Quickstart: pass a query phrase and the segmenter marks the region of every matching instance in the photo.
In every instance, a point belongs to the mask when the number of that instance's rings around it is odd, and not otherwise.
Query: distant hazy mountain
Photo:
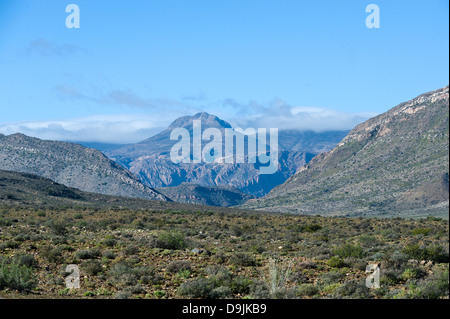
[[[58,183],[84,191],[109,195],[135,197],[159,200],[167,200],[167,198],[153,189],[143,184],[131,173],[109,159],[99,151],[73,143],[41,140],[20,134],[15,134],[7,136],[0,134],[0,169],[33,174],[48,178]]]
[[[193,135],[193,120],[201,120],[202,130],[209,128],[217,128],[224,134],[225,129],[232,128],[230,124],[213,115],[206,113],[199,113],[193,116],[187,116],[177,119],[164,131],[144,141],[126,146],[106,153],[110,158],[127,168],[149,186],[154,187],[170,187],[177,186],[185,182],[197,184],[203,186],[232,186],[246,193],[258,196],[262,196],[294,174],[297,170],[312,159],[316,153],[310,153],[309,150],[321,151],[331,149],[348,132],[306,133],[295,131],[283,132],[279,134],[279,169],[274,175],[261,175],[257,164],[242,163],[230,164],[216,163],[182,164],[174,164],[170,158],[170,150],[177,141],[170,140],[170,132],[176,128],[186,128]],[[307,152],[301,149],[306,145]]]
[[[239,205],[255,197],[244,193],[235,188],[231,187],[212,186],[210,187],[187,183],[183,183],[174,187],[157,188],[158,191],[174,201],[183,203],[200,204],[204,205],[228,207]]]
[[[113,144],[109,143],[93,142],[86,142],[80,141],[82,142],[74,141],[70,141],[73,143],[79,144],[89,148],[93,148],[98,150],[102,152],[106,152],[113,151],[113,150],[121,148],[127,145],[128,144]]]
[[[448,181],[449,159],[449,87],[421,95],[359,125],[354,129],[331,151],[318,155],[282,185],[278,186],[262,199],[249,200],[243,207],[306,214],[341,215],[397,215],[414,216],[432,213],[448,215],[449,186]]]

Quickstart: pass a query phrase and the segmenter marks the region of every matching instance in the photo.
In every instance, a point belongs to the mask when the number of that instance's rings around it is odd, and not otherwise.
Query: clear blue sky
[[[93,140],[124,142],[140,139],[157,127],[163,127],[178,116],[204,110],[241,123],[282,112],[285,108],[297,110],[297,115],[318,120],[327,117],[322,123],[337,123],[335,128],[348,128],[371,115],[383,112],[399,103],[448,84],[449,34],[449,2],[441,0],[413,1],[387,0],[306,1],[294,0],[89,0],[53,1],[0,0],[0,132],[11,133],[16,129],[35,136],[86,140],[89,134]],[[65,23],[66,17],[65,6],[71,3],[79,5],[81,29],[67,29]],[[380,7],[381,28],[369,30],[365,25],[367,5],[373,3]],[[100,133],[116,127],[119,132],[121,123],[125,138],[113,137],[107,138]],[[283,127],[283,116],[275,123]]]

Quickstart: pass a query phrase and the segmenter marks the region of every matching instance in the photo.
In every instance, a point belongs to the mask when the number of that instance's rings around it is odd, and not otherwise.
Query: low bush
[[[82,270],[89,275],[94,276],[98,275],[103,269],[101,265],[98,261],[94,260],[89,260],[82,265]]]
[[[355,299],[364,299],[369,297],[369,287],[368,289],[364,282],[361,282],[356,280],[352,280],[344,283],[335,289],[335,291],[333,295],[333,297],[338,298],[343,297]]]
[[[315,285],[311,284],[303,284],[299,286],[297,290],[297,295],[301,297],[311,297],[319,293],[319,290]]]
[[[32,268],[28,266],[19,264],[15,262],[8,263],[3,259],[0,263],[0,289],[9,289],[21,291],[26,291],[30,290],[35,287],[36,283],[36,279]]]
[[[165,231],[160,234],[155,242],[155,246],[158,248],[166,249],[179,250],[184,249],[187,247],[187,243],[185,235],[183,233],[176,231]]]
[[[412,259],[419,260],[419,261],[424,260],[431,261],[437,263],[449,263],[449,252],[444,250],[443,246],[438,246],[436,245],[428,247],[421,246],[417,245],[408,245],[403,249],[403,253],[408,256]]]
[[[75,253],[75,258],[80,259],[94,259],[100,256],[100,252],[98,249],[94,248],[92,249],[84,250],[80,250]]]
[[[360,259],[364,257],[364,250],[359,246],[354,246],[350,244],[347,244],[339,248],[334,251],[334,254],[342,258],[347,258],[351,257]]]
[[[256,266],[257,264],[254,258],[251,256],[245,253],[237,253],[231,257],[230,262],[235,265],[245,267]]]
[[[347,266],[347,265],[342,258],[338,257],[339,256],[334,256],[327,261],[327,265],[334,268],[342,268]]]
[[[214,289],[214,284],[209,280],[205,278],[200,278],[189,281],[182,284],[179,289],[179,295],[184,296],[191,298],[198,298],[209,299],[212,297],[211,293]]]
[[[191,271],[191,263],[188,261],[175,261],[171,263],[170,263],[167,268],[167,272],[172,273],[178,273],[178,272],[187,270]]]

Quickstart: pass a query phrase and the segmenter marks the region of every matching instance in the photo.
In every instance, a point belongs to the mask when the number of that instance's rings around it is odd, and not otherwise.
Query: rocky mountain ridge
[[[448,184],[438,182],[448,176],[449,154],[449,86],[441,89],[423,94],[357,126],[332,150],[318,155],[283,184],[272,190],[268,195],[261,199],[250,200],[243,207],[306,214],[341,215],[380,215],[384,216],[399,215],[420,215],[432,213],[448,215]],[[415,196],[418,200],[404,200],[414,193],[423,195]],[[437,198],[429,193],[433,190],[441,195]],[[425,185],[436,185],[429,188]],[[434,197],[432,201],[426,199]]]
[[[204,187],[221,186],[232,186],[245,193],[255,196],[262,196],[266,194],[276,186],[282,183],[317,154],[308,152],[312,150],[330,150],[347,132],[340,131],[320,133],[294,131],[279,131],[279,169],[273,174],[260,174],[259,165],[248,163],[201,163],[197,164],[187,163],[174,164],[170,158],[170,150],[177,141],[170,141],[170,134],[174,128],[186,128],[192,136],[193,132],[193,120],[201,120],[202,129],[214,128],[219,130],[224,138],[226,129],[233,128],[230,124],[213,115],[204,112],[191,116],[184,116],[174,121],[167,129],[156,135],[139,143],[133,144],[105,153],[110,158],[128,169],[149,186],[157,188],[162,187],[174,187],[186,182],[200,185]],[[315,145],[314,139],[320,142]],[[302,145],[306,149],[309,151],[302,150]]]
[[[26,136],[20,133],[9,135],[0,135],[0,169],[33,174],[47,178],[64,185],[79,189],[83,191],[109,195],[135,197],[158,200],[169,200],[163,195],[143,184],[130,172],[109,159],[100,151],[69,142],[48,141]]]

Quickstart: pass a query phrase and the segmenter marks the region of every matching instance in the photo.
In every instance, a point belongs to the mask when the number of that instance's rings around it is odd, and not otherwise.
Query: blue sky
[[[316,129],[350,129],[361,121],[425,92],[447,86],[449,76],[448,1],[437,0],[419,1],[384,1],[217,0],[92,0],[50,1],[0,0],[0,132],[8,134],[18,131],[42,138],[123,143],[139,141],[155,133],[179,116],[204,111],[216,114],[235,125],[269,125],[281,128]],[[364,9],[372,2],[380,7],[380,29],[368,29],[364,23],[368,14]],[[76,3],[80,9],[80,29],[66,29],[66,5]]]

